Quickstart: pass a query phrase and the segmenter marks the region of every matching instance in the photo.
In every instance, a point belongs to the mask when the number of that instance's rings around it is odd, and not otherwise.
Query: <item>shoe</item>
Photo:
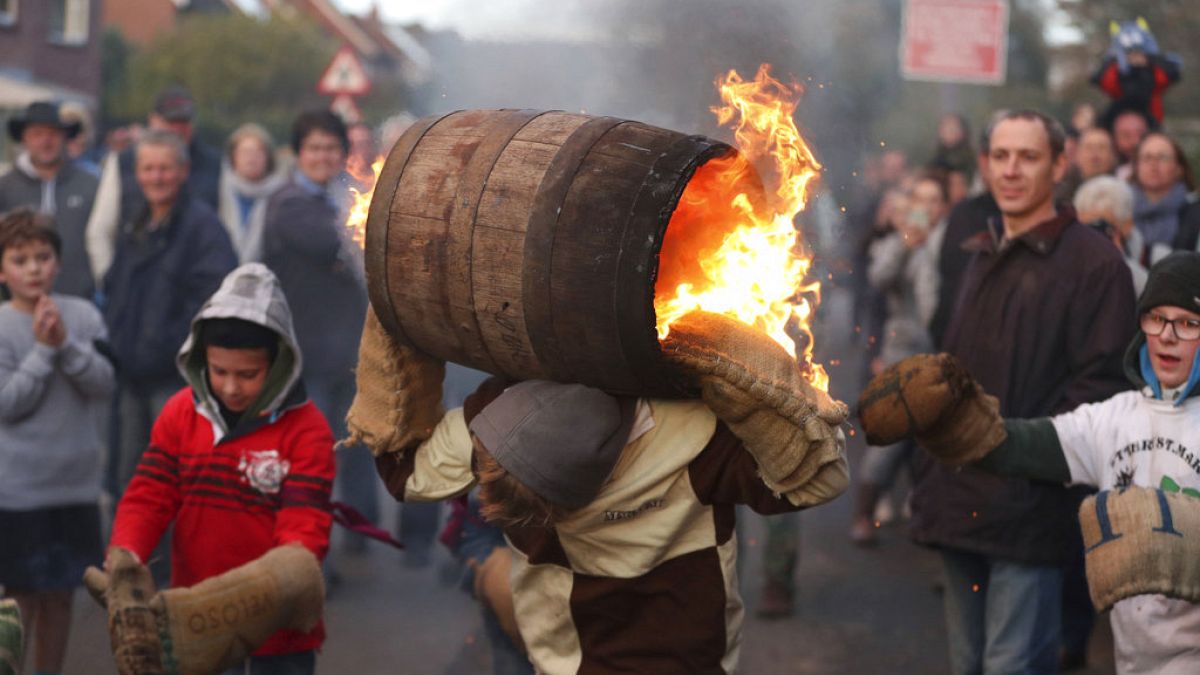
[[[876,522],[869,519],[860,517],[855,519],[849,531],[849,536],[852,542],[861,547],[868,547],[876,545],[878,543]]]
[[[793,614],[793,594],[791,590],[778,584],[769,582],[765,586],[756,613],[759,618],[773,620],[789,617]]]

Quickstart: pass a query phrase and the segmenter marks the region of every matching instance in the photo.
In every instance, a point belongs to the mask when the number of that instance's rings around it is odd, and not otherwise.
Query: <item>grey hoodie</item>
[[[294,330],[291,311],[277,278],[266,266],[260,263],[247,263],[235,269],[225,277],[217,291],[206,301],[192,321],[190,333],[176,357],[177,368],[193,389],[197,410],[213,423],[215,442],[242,435],[278,418],[281,413],[304,403],[307,399],[300,377],[303,363]],[[268,328],[280,336],[279,349],[259,398],[240,418],[235,429],[228,428],[220,412],[220,407],[207,382],[205,354],[196,349],[199,324],[206,319],[237,318]]]

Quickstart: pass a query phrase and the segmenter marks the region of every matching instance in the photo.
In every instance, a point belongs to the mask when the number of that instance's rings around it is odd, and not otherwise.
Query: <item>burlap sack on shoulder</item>
[[[310,551],[299,545],[283,545],[275,548],[256,560],[188,588],[174,588],[159,593],[150,604],[158,618],[163,650],[163,662],[170,672],[185,675],[212,675],[242,662],[278,630],[289,629],[305,632],[312,630],[322,617],[324,588],[318,561]]]
[[[1200,603],[1200,499],[1178,493],[1138,487],[1122,490],[1103,491],[1082,501],[1079,513],[1086,554],[1086,570],[1092,600],[1098,611],[1105,611],[1122,599],[1141,594],[1160,594],[1194,603]]]
[[[444,363],[397,342],[382,327],[373,309],[369,309],[361,338],[356,373],[357,392],[347,417],[349,436],[345,445],[364,443],[375,456],[402,451],[427,439],[442,416],[442,384],[445,370]]]

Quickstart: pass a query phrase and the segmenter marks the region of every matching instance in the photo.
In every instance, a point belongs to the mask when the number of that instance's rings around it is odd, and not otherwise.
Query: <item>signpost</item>
[[[354,97],[365,95],[371,90],[371,83],[368,73],[355,51],[347,45],[343,45],[337,52],[317,82],[317,90],[320,94],[335,97],[330,108],[351,123],[362,118]]]
[[[1008,39],[1008,0],[906,0],[900,48],[901,71],[904,78],[911,80],[998,85],[1005,83]]]

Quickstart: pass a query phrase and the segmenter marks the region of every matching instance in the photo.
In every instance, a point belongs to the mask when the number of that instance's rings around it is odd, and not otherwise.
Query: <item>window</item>
[[[11,26],[16,24],[17,18],[18,0],[0,0],[0,26]]]
[[[50,41],[61,44],[76,45],[86,44],[88,40],[90,23],[90,0],[49,0],[50,9],[49,18],[50,27],[48,37]]]

